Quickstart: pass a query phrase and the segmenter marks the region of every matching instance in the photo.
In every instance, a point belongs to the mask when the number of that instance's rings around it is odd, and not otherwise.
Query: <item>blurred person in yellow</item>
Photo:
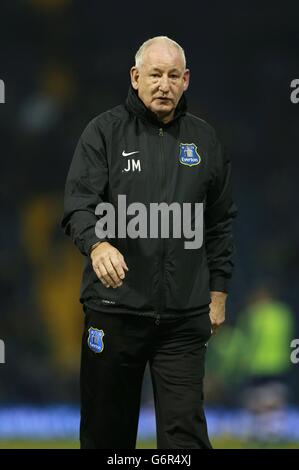
[[[290,353],[290,345],[295,333],[294,315],[291,309],[285,302],[275,299],[269,288],[261,286],[253,292],[245,309],[240,315],[237,324],[237,328],[242,331],[245,341],[243,355],[243,363],[247,378],[247,390],[244,396],[246,406],[254,411],[262,411],[279,409],[286,404],[288,393],[288,374],[291,368]]]
[[[247,431],[247,435],[263,442],[283,439],[287,420],[285,415],[286,407],[290,399],[291,368],[290,351],[290,344],[295,332],[294,316],[290,307],[283,301],[277,300],[269,288],[262,286],[254,291],[249,300],[247,308],[240,315],[237,326],[243,333],[246,348],[243,352],[243,362],[245,366],[246,377],[242,396],[243,403],[248,410],[252,412],[252,418]]]
[[[209,388],[217,386],[217,390],[226,404],[243,406],[252,413],[252,420],[248,429],[248,435],[255,439],[269,440],[277,437],[281,431],[286,421],[283,415],[286,406],[291,398],[292,373],[290,355],[290,344],[295,334],[295,326],[294,315],[291,308],[284,302],[275,298],[269,287],[261,286],[253,291],[248,298],[247,305],[240,313],[234,326],[225,326],[210,349],[212,359],[210,365],[211,374]],[[215,393],[215,401],[219,400],[219,396]]]
[[[291,365],[290,358],[290,343],[294,333],[294,318],[292,310],[285,302],[275,299],[269,288],[264,287],[260,287],[252,294],[247,307],[240,315],[238,321],[238,326],[246,336],[246,346],[248,360],[247,365],[248,374],[252,377],[275,377],[284,376],[288,371]]]
[[[65,246],[64,241],[55,239],[55,232],[61,208],[59,195],[50,193],[37,196],[28,201],[22,209],[21,222],[21,228],[22,238],[27,256],[32,268],[34,286],[33,293],[33,300],[42,318],[48,337],[44,340],[50,343],[49,360],[60,374],[65,376],[76,373],[78,369],[78,347],[80,343],[80,332],[82,325],[81,316],[74,313],[80,313],[80,303],[75,299],[79,286],[78,282],[82,265],[80,257],[71,246]]]
[[[38,10],[44,11],[45,13],[49,13],[58,11],[66,9],[66,8],[71,6],[71,1],[69,0],[29,0],[29,5],[30,5]]]

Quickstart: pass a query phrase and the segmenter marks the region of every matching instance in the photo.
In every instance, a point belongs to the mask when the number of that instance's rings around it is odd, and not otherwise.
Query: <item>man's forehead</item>
[[[179,50],[175,47],[164,46],[159,44],[155,44],[148,47],[144,54],[144,58],[143,62],[145,66],[152,67],[157,67],[157,68],[161,67],[176,68],[180,69],[184,67],[184,63],[183,58]]]

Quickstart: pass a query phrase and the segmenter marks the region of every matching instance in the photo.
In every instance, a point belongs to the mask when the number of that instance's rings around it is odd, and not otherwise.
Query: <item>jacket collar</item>
[[[184,92],[175,110],[174,119],[168,123],[165,124],[158,120],[156,114],[151,111],[147,108],[139,97],[137,92],[130,84],[128,95],[126,101],[126,106],[129,111],[135,115],[143,120],[147,121],[152,124],[159,127],[167,127],[171,125],[175,121],[186,113],[187,109],[187,103],[186,98]]]

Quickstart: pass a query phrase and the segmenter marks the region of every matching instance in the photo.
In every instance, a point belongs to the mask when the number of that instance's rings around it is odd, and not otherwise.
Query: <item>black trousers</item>
[[[81,372],[81,411],[80,440],[82,449],[134,449],[136,444],[142,385],[145,366],[149,362],[154,394],[157,434],[157,447],[163,449],[183,448],[188,449],[204,449],[211,448],[203,408],[203,386],[206,344],[211,335],[211,323],[208,313],[184,319],[161,322],[157,326],[155,319],[125,314],[111,314],[85,309],[85,325],[82,343]]]

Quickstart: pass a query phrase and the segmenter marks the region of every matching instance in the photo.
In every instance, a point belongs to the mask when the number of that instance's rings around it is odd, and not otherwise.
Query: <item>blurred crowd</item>
[[[0,337],[5,341],[7,363],[0,366],[0,403],[32,403],[77,402],[81,331],[83,315],[78,299],[82,265],[81,256],[62,233],[59,225],[62,214],[64,183],[76,143],[87,122],[100,113],[124,101],[129,84],[128,70],[133,63],[135,51],[143,41],[157,34],[166,34],[183,45],[191,72],[191,84],[187,96],[190,111],[206,120],[215,127],[233,163],[234,197],[240,211],[235,225],[236,267],[227,309],[227,322],[218,335],[211,339],[208,349],[206,398],[209,403],[229,406],[244,405],[251,409],[280,406],[287,402],[298,403],[298,385],[295,379],[296,366],[290,363],[290,341],[298,336],[299,222],[297,215],[297,154],[299,146],[299,108],[291,103],[289,85],[298,72],[298,30],[295,11],[282,11],[273,4],[270,8],[252,1],[248,7],[232,1],[232,15],[227,4],[219,5],[216,15],[211,5],[203,5],[199,16],[188,15],[188,21],[183,22],[178,12],[160,11],[158,22],[154,11],[143,17],[135,9],[136,21],[131,18],[133,5],[120,4],[117,8],[94,1],[47,0],[5,1],[1,3],[0,56],[0,77],[6,85],[6,104],[0,105],[1,205],[0,285],[1,297]],[[144,404],[151,400],[149,380],[147,376],[143,393]]]

